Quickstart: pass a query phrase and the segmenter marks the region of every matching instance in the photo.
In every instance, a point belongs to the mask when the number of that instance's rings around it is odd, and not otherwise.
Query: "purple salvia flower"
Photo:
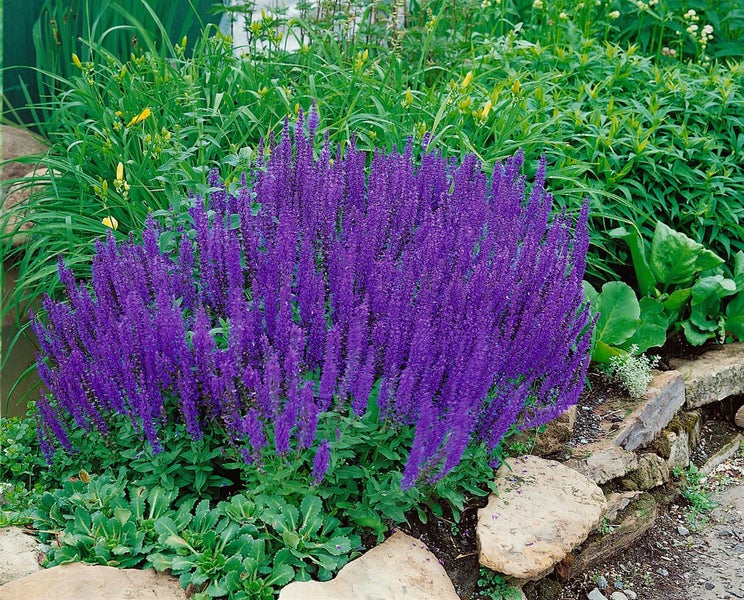
[[[317,485],[322,481],[326,474],[330,465],[330,445],[324,437],[319,444],[314,458],[311,478],[314,484]]]

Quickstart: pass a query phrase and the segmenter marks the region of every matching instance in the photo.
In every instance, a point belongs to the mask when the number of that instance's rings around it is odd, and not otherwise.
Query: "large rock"
[[[0,529],[0,585],[36,572],[41,569],[38,559],[39,554],[38,543],[30,536],[24,533],[22,529],[15,527]]]
[[[740,343],[725,344],[719,349],[707,352],[693,360],[671,359],[670,364],[681,373],[685,381],[686,389],[686,406],[691,409],[722,400],[730,396],[744,393],[744,344]]]
[[[636,454],[617,445],[611,439],[585,445],[576,449],[571,459],[564,461],[566,465],[584,475],[596,483],[600,484],[625,475],[637,467],[637,458]]]
[[[688,431],[683,430],[679,431],[675,431],[671,429],[664,429],[654,442],[653,447],[666,461],[667,466],[670,470],[677,469],[685,469],[689,466],[690,458],[690,443]]]
[[[615,443],[631,451],[644,447],[651,443],[661,430],[669,424],[677,412],[685,404],[685,384],[682,376],[678,371],[656,372],[643,397],[643,400],[632,413],[624,418],[623,426],[618,432],[615,438]]]
[[[186,600],[186,594],[175,578],[152,570],[120,569],[112,567],[74,563],[43,570],[0,586],[0,600],[172,600]]]
[[[28,163],[15,162],[15,159],[43,154],[47,149],[46,144],[40,139],[27,130],[22,128],[5,125],[0,125],[0,164],[0,182],[11,179],[21,177],[32,168]],[[2,161],[13,161],[6,163]]]
[[[18,245],[26,241],[28,232],[32,227],[32,222],[24,218],[29,211],[20,210],[28,201],[29,197],[43,187],[44,183],[29,183],[32,179],[41,181],[48,176],[48,169],[44,167],[38,167],[22,175],[29,181],[12,185],[8,188],[8,192],[2,201],[2,225],[4,233],[13,233],[12,245]]]
[[[458,600],[458,596],[452,583],[436,558],[423,543],[401,532],[397,532],[382,544],[344,566],[333,580],[326,582],[293,582],[281,590],[278,600]]]
[[[545,575],[574,548],[581,544],[602,519],[606,504],[602,491],[593,481],[560,463],[531,456],[511,460],[509,466],[503,464],[496,473],[497,495],[492,494],[486,507],[478,511],[477,535],[480,551],[480,563],[496,572],[523,580],[537,580]]]
[[[38,185],[16,182],[11,184],[5,181],[21,178],[42,177],[47,174],[47,169],[41,166],[38,160],[19,162],[14,160],[41,155],[47,150],[47,146],[27,130],[15,127],[0,125],[0,223],[3,233],[14,233],[12,242],[15,246],[25,241],[25,233],[31,228],[31,223],[24,223],[19,229],[19,222],[22,214],[17,209],[25,204],[30,194],[38,189]],[[16,209],[10,215],[11,209]]]

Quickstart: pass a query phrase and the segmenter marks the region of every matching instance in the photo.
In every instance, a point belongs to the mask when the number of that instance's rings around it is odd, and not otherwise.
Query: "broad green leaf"
[[[129,510],[121,508],[117,508],[113,510],[114,514],[114,517],[122,524],[126,523],[130,518],[133,513]]]
[[[644,296],[649,295],[654,289],[657,282],[648,260],[644,241],[636,228],[629,232],[624,227],[620,227],[607,232],[610,237],[622,239],[628,244],[630,251],[637,282],[640,293]]]
[[[698,329],[688,320],[681,323],[686,339],[691,345],[698,346],[703,344],[708,340],[715,337],[715,332],[702,332]]]
[[[744,293],[740,292],[728,303],[726,310],[726,329],[734,334],[740,341],[744,341]]]
[[[300,511],[302,521],[299,532],[302,537],[306,537],[313,534],[318,531],[322,524],[323,520],[321,516],[322,508],[322,501],[317,496],[309,495],[304,498],[301,504]]]
[[[640,307],[632,288],[625,283],[617,281],[604,284],[598,298],[595,308],[600,314],[596,325],[597,341],[610,346],[617,346],[630,339],[638,325],[640,313]]]
[[[689,283],[697,273],[723,264],[724,260],[684,234],[673,230],[661,222],[657,222],[651,246],[650,265],[654,275],[658,281],[666,286],[670,286]]]
[[[736,290],[741,292],[744,287],[744,252],[740,251],[737,251],[734,257],[734,280],[736,284]]]
[[[665,312],[663,304],[654,298],[644,297],[639,301],[640,313],[640,322],[632,336],[623,346],[626,350],[632,345],[636,345],[640,354],[652,347],[658,347],[663,346],[666,341],[666,335],[668,322],[668,318]]]
[[[161,553],[155,553],[150,555],[146,558],[156,571],[161,572],[171,568],[172,562],[172,556],[168,556]]]
[[[691,294],[691,288],[675,289],[663,302],[664,308],[670,312],[676,312],[681,310],[681,309],[689,299]]]

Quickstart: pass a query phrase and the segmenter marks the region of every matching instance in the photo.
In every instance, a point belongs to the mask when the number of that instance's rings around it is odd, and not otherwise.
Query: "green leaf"
[[[595,308],[600,314],[596,326],[597,343],[601,342],[609,346],[616,346],[630,339],[638,325],[640,313],[640,307],[632,288],[623,282],[617,281],[605,283],[598,297]]]
[[[670,312],[679,312],[689,299],[691,294],[691,288],[675,289],[663,302],[664,308]]]
[[[622,347],[627,350],[632,345],[636,345],[640,354],[652,347],[658,347],[663,346],[666,341],[666,336],[668,321],[668,317],[661,302],[653,298],[647,297],[643,297],[639,302],[640,312],[639,323],[633,335]]]
[[[300,511],[302,522],[299,531],[300,535],[305,538],[316,533],[321,527],[323,520],[321,516],[322,508],[322,502],[318,496],[311,495],[305,497],[302,502],[300,507]]]
[[[657,280],[666,286],[670,286],[690,283],[696,273],[724,264],[724,260],[684,234],[673,230],[661,222],[657,222],[651,246],[650,266]]]
[[[740,341],[744,341],[744,293],[740,292],[727,304],[725,313],[726,315],[726,329],[734,334]]]
[[[629,232],[623,226],[612,230],[608,232],[608,236],[625,240],[629,247],[640,294],[644,296],[651,294],[657,282],[647,258],[644,241],[636,228]]]

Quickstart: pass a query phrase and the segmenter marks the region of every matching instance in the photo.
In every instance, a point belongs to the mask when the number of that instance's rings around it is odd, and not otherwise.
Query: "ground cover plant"
[[[472,155],[459,163],[425,148],[417,160],[410,142],[402,152],[376,153],[367,176],[365,155],[351,146],[342,152],[327,144],[316,158],[311,140],[318,116],[311,114],[306,135],[301,115],[292,136],[287,123],[280,143],[268,143],[244,181],[227,188],[213,172],[208,204],[193,196],[186,211],[164,211],[147,220],[142,241],[98,241],[89,283],[79,281],[59,259],[66,301],[44,300],[44,318],[33,325],[41,347],[38,370],[48,392],[36,404],[38,441],[50,463],[59,451],[82,452],[71,464],[96,459],[105,472],[95,476],[83,469],[58,492],[45,492],[31,515],[36,528],[63,545],[50,553],[51,564],[81,559],[120,565],[148,564],[182,574],[182,582],[209,596],[272,590],[292,579],[329,578],[361,545],[360,531],[378,540],[411,510],[426,520],[425,508],[457,517],[466,496],[487,493],[490,468],[509,429],[541,426],[576,401],[585,381],[592,323],[581,287],[588,239],[586,204],[576,224],[564,214],[551,215],[552,198],[544,188],[544,164],[530,190],[520,174],[521,156],[498,165],[488,177]],[[556,333],[549,343],[537,342],[546,326]],[[225,486],[231,494],[212,507]]]

